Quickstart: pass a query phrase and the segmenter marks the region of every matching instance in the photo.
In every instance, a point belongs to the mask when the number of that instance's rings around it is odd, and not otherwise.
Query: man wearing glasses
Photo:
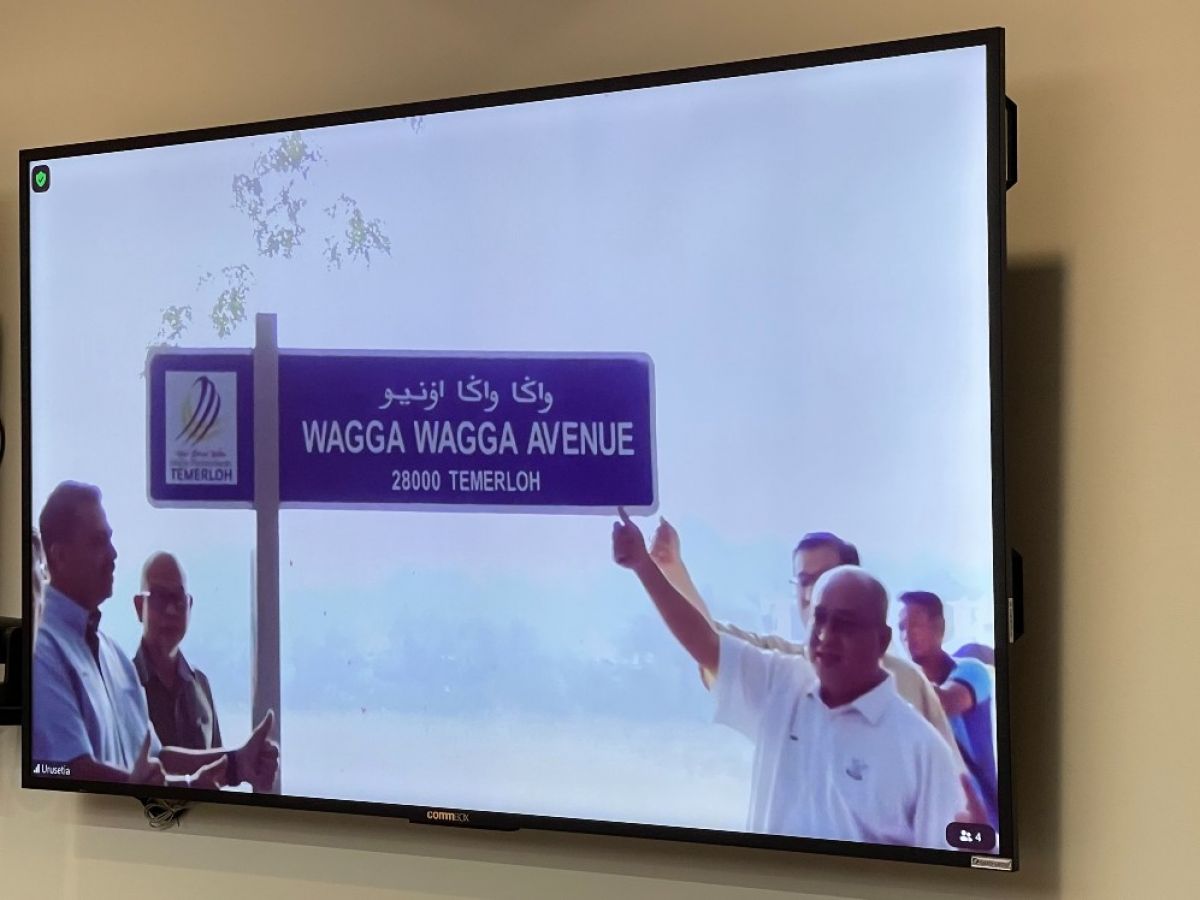
[[[701,667],[715,674],[716,720],[734,728],[756,743],[748,828],[754,832],[947,850],[945,829],[966,805],[958,764],[944,740],[896,691],[894,680],[880,664],[892,634],[886,623],[888,597],[881,583],[858,566],[841,565],[825,573],[815,582],[807,656],[767,651],[715,628],[708,617],[671,584],[647,551],[643,535],[622,509],[612,537],[614,561],[634,572],[675,638]]]
[[[198,750],[208,750],[222,745],[219,723],[209,681],[202,671],[189,665],[180,648],[188,628],[193,599],[186,589],[186,576],[176,558],[169,553],[159,552],[150,556],[143,565],[140,592],[133,597],[134,608],[143,629],[141,642],[133,661],[147,698],[149,716],[160,739],[164,744]]]

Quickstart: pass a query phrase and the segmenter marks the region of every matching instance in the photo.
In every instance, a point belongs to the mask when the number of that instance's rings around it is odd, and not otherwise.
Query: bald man
[[[163,744],[197,750],[210,750],[221,745],[221,728],[208,677],[201,671],[189,665],[180,648],[192,617],[192,595],[187,593],[187,577],[182,567],[171,553],[152,553],[142,566],[142,590],[133,596],[133,609],[142,625],[142,642],[132,660],[146,694],[151,721]]]
[[[143,636],[133,664],[145,692],[150,720],[163,744],[192,751],[222,752],[228,757],[224,783],[235,787],[247,781],[255,792],[272,790],[279,761],[279,746],[267,738],[273,715],[260,722],[246,746],[252,749],[224,750],[210,684],[204,673],[189,664],[180,648],[188,628],[194,599],[187,589],[186,574],[178,560],[171,553],[157,552],[148,557],[142,568],[141,591],[133,597],[134,609],[143,627]]]
[[[141,642],[133,661],[146,695],[150,718],[163,744],[198,750],[207,750],[222,746],[220,729],[210,684],[203,672],[189,665],[180,648],[188,628],[193,599],[187,590],[186,575],[177,559],[169,553],[159,552],[150,556],[143,565],[140,592],[133,597],[134,608],[143,630]]]
[[[888,597],[881,583],[858,566],[842,565],[822,574],[814,586],[812,626],[806,656],[767,651],[716,629],[705,615],[673,586],[650,556],[641,532],[622,510],[612,538],[614,561],[635,573],[674,636],[699,665],[715,674],[716,720],[740,731],[756,744],[748,828],[754,832],[948,850],[946,827],[957,819],[966,802],[956,761],[945,741],[899,694],[881,662],[892,636],[886,621]]]
[[[807,646],[776,635],[761,635],[713,619],[683,560],[680,539],[676,529],[662,517],[650,543],[650,554],[671,583],[713,622],[716,629],[747,641],[762,649],[786,653],[807,654]],[[854,545],[829,532],[812,532],[804,535],[793,551],[792,563],[799,616],[805,628],[811,631],[813,611],[813,590],[818,577],[839,565],[860,565],[859,553]],[[958,762],[962,764],[959,748],[947,714],[934,689],[920,668],[914,663],[888,652],[883,655],[882,666],[894,677],[898,693],[940,733]],[[701,669],[705,685],[711,686],[713,674]]]

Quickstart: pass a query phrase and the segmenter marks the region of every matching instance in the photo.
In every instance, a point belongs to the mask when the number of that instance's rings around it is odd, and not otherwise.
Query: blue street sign
[[[452,354],[281,350],[278,358],[279,496],[282,507],[366,507],[610,513],[617,504],[645,514],[657,508],[652,361],[645,354]],[[150,367],[151,499],[163,505],[209,500],[217,506],[252,502],[253,446],[242,444],[253,432],[250,355],[172,352],[153,357]]]

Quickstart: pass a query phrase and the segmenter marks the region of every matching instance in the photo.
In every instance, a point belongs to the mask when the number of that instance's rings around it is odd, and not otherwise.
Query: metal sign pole
[[[274,724],[271,738],[281,746],[281,672],[279,594],[280,567],[279,556],[279,407],[277,318],[274,314],[257,314],[256,319],[256,340],[253,355],[254,504],[256,512],[256,551],[254,555],[254,587],[252,609],[252,728],[270,711],[274,710]],[[281,793],[282,761],[272,791]]]

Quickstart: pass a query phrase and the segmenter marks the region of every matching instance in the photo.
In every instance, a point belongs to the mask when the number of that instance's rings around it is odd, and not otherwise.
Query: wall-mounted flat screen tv
[[[25,151],[20,155],[24,511],[28,633],[23,778],[27,787],[388,815],[436,824],[568,830],[965,865],[1005,865],[1013,857],[998,320],[1004,249],[1003,31],[991,30],[383,108]]]

